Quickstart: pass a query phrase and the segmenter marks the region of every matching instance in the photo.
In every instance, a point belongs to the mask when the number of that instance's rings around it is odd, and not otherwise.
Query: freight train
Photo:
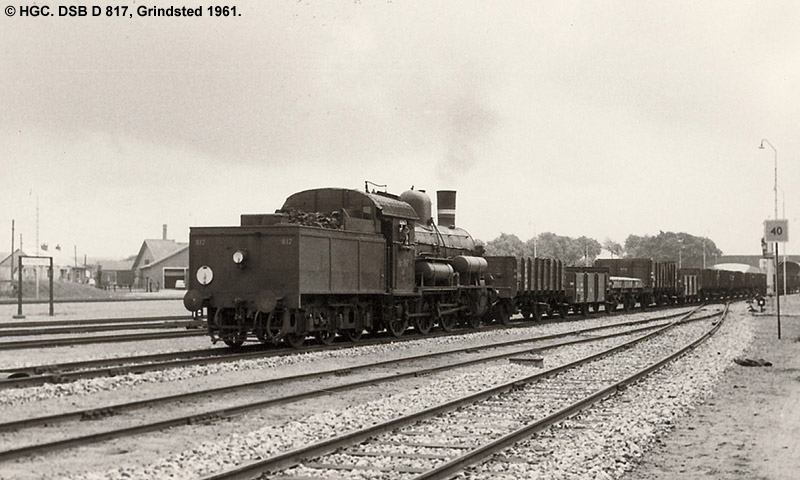
[[[185,308],[199,315],[205,309],[211,338],[236,348],[252,337],[263,343],[285,342],[299,348],[309,335],[328,345],[339,335],[356,342],[364,332],[386,331],[400,337],[409,327],[425,335],[436,326],[448,332],[459,325],[475,328],[482,322],[508,323],[517,311],[525,318],[557,314],[565,318],[570,310],[582,314],[603,309],[608,312],[640,306],[702,300],[759,291],[763,278],[713,275],[688,269],[678,270],[673,262],[656,262],[646,259],[599,260],[594,267],[566,267],[557,259],[486,256],[467,231],[455,225],[455,191],[437,191],[438,222],[433,222],[431,198],[422,190],[409,190],[400,195],[338,188],[320,188],[294,193],[274,214],[242,214],[240,226],[190,228],[189,288],[184,298]]]

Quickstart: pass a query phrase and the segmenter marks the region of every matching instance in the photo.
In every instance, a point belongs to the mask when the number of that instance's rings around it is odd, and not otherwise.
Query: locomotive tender
[[[763,274],[737,274],[697,269],[677,269],[674,262],[654,262],[649,259],[597,260],[595,267],[565,267],[559,259],[486,256],[467,231],[455,226],[456,191],[437,191],[438,222],[433,221],[430,197],[423,191],[409,190],[398,196],[385,193],[336,188],[321,188],[294,193],[275,214],[241,214],[241,226],[190,228],[189,288],[184,298],[184,307],[198,315],[206,308],[210,337],[238,348],[252,335],[263,343],[284,341],[297,348],[311,335],[327,345],[339,334],[357,342],[364,331],[387,331],[398,337],[410,327],[425,335],[436,325],[448,332],[460,323],[474,328],[482,322],[495,321],[508,325],[511,315],[520,311],[525,318],[556,314],[565,319],[569,310],[585,315],[590,310],[612,312],[621,304],[623,309],[711,299],[763,292],[766,282]]]

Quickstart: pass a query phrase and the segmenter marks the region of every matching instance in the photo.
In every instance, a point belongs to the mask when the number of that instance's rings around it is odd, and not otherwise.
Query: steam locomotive
[[[698,299],[687,295],[674,264],[661,266],[645,260],[659,275],[660,283],[649,281],[656,276],[649,271],[638,278],[612,275],[614,262],[590,268],[567,267],[555,259],[486,256],[468,232],[455,225],[456,191],[437,191],[438,223],[433,220],[431,199],[423,190],[409,190],[399,195],[337,188],[320,188],[295,193],[273,214],[242,214],[240,227],[193,227],[190,231],[189,288],[184,298],[185,308],[199,315],[206,308],[210,338],[236,348],[253,336],[263,343],[285,342],[299,348],[310,335],[329,345],[339,334],[355,342],[366,332],[386,331],[399,337],[410,327],[425,335],[437,326],[448,332],[460,324],[474,328],[492,320],[506,325],[518,310],[525,317],[557,314],[565,318],[570,310],[584,314],[601,306],[609,313],[622,304],[623,308]],[[644,264],[638,264],[635,274],[644,272]]]

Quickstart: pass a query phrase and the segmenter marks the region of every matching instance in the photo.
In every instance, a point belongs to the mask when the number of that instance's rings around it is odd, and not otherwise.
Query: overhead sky
[[[27,252],[36,249],[38,205],[38,240],[82,257],[121,258],[136,254],[144,238],[161,238],[161,224],[167,224],[170,238],[187,242],[189,226],[238,224],[240,213],[269,213],[280,207],[287,196],[303,189],[328,186],[362,189],[366,180],[388,185],[388,191],[458,189],[456,222],[484,242],[508,232],[526,240],[543,231],[623,242],[628,235],[657,235],[661,229],[710,237],[725,254],[759,254],[764,220],[774,215],[774,151],[757,149],[763,137],[777,149],[780,217],[784,197],[790,232],[789,253],[799,253],[800,113],[800,3],[791,1],[720,2],[562,1],[230,1],[240,16],[188,18],[137,16],[138,0],[80,1],[71,4],[127,6],[132,18],[58,16],[58,2],[45,0],[53,17],[0,17],[0,139],[2,164],[0,252],[10,250],[12,218]],[[143,3],[147,6],[209,6],[200,0]]]

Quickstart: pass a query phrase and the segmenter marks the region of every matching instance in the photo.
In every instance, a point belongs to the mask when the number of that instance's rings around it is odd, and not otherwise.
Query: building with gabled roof
[[[98,286],[106,288],[110,288],[123,287],[128,288],[134,285],[135,276],[133,267],[134,263],[134,258],[123,260],[98,260],[96,266],[96,277],[98,282]]]
[[[137,288],[143,288],[149,291],[155,291],[165,288],[181,288],[181,282],[185,288],[188,266],[188,243],[178,242],[172,239],[167,239],[167,226],[163,225],[162,239],[145,239],[133,263],[132,269],[135,277],[134,283]]]

